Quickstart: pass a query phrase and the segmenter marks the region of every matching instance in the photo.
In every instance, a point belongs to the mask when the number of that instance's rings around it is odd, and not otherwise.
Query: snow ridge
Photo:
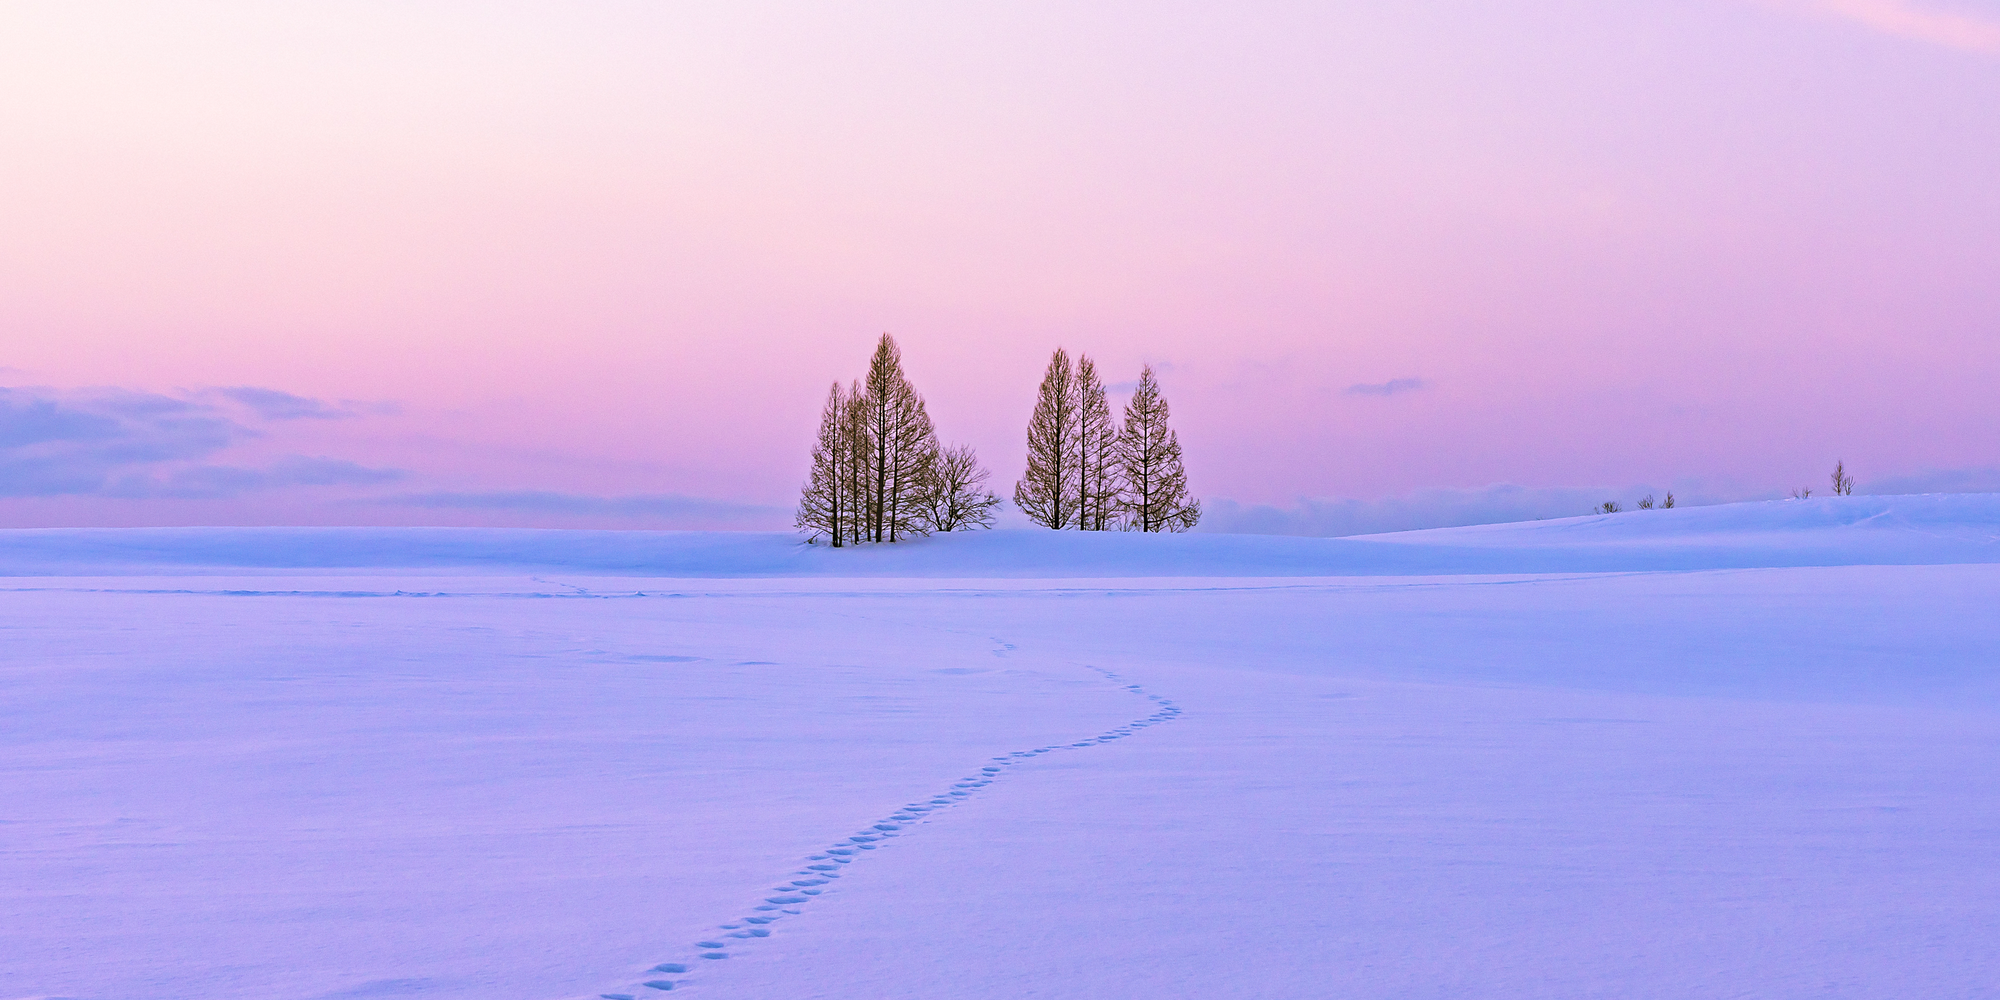
[[[838,890],[838,880],[853,870],[851,866],[895,842],[1010,773],[1013,767],[1045,754],[1090,748],[1132,736],[1144,729],[1174,720],[1182,711],[1173,701],[1152,693],[1109,670],[1086,664],[1085,668],[1156,706],[1151,714],[1077,742],[1048,745],[997,756],[938,795],[906,805],[805,860],[786,883],[773,888],[743,917],[717,926],[715,934],[693,944],[693,959],[663,962],[645,971],[646,979],[598,996],[603,1000],[630,1000],[691,985],[690,972],[712,961],[727,959],[732,953],[772,935],[776,925],[786,917],[800,915],[803,907]]]

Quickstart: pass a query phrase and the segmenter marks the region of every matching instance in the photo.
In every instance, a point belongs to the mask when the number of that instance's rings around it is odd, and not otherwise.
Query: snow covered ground
[[[1005,532],[838,553],[773,535],[291,529],[0,531],[0,998],[522,998],[691,995],[721,998],[1556,997],[1985,997],[2000,977],[2000,495],[1815,499],[1332,540]]]

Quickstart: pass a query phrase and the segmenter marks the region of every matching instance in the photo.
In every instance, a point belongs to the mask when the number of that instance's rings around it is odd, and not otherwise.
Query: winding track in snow
[[[806,859],[785,883],[770,889],[744,916],[718,926],[714,935],[694,943],[689,958],[660,963],[642,974],[643,978],[596,995],[604,1000],[636,1000],[696,984],[699,980],[698,970],[769,937],[787,917],[803,914],[805,907],[825,897],[859,863],[949,808],[964,803],[1020,765],[1046,754],[1094,747],[1136,735],[1141,730],[1176,719],[1182,712],[1173,702],[1098,666],[1084,667],[1155,705],[1154,713],[1080,741],[1047,745],[994,757],[938,795],[908,804]]]
[[[1145,729],[1174,720],[1182,711],[1175,703],[1098,666],[1081,665],[1132,694],[1155,704],[1151,714],[1075,742],[1052,744],[996,756],[934,797],[908,804],[806,859],[785,884],[773,887],[742,918],[717,926],[715,935],[695,942],[690,959],[658,963],[629,984],[595,995],[603,1000],[636,1000],[693,985],[700,979],[695,970],[772,935],[776,925],[821,898],[856,864],[950,808],[967,801],[1020,765],[1046,754],[1089,748],[1127,738]],[[471,595],[451,591],[279,590],[181,588],[60,587],[2,588],[8,591],[193,595],[235,597],[402,598],[446,598],[461,597],[591,600],[682,596],[681,592],[602,592],[535,576],[532,581],[571,592],[482,592]],[[1011,644],[1000,643],[1006,652],[1015,649]]]

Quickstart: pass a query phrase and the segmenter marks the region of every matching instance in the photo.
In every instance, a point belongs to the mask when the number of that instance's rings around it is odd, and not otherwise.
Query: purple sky
[[[1867,491],[2000,488],[2000,1],[1854,0],[1481,4],[1014,4],[983,7],[612,3],[8,4],[0,25],[0,428],[0,524],[349,523],[744,526],[784,524],[826,383],[856,375],[876,334],[894,332],[946,438],[974,443],[1005,488],[1018,473],[1034,383],[1053,346],[1092,353],[1116,380],[1158,365],[1212,526],[1327,532],[1550,513],[1671,488],[1699,501],[1782,495],[1845,458]]]

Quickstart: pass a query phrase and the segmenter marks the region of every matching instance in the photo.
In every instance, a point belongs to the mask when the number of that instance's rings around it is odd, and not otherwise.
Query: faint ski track
[[[788,916],[801,915],[805,906],[821,898],[859,861],[943,811],[966,801],[1020,764],[1045,754],[1098,746],[1134,735],[1141,730],[1173,720],[1181,714],[1180,707],[1107,669],[1085,664],[1085,668],[1156,704],[1156,712],[1077,742],[1048,745],[997,756],[937,796],[908,804],[812,856],[791,873],[790,881],[774,888],[748,909],[748,915],[717,926],[715,935],[693,943],[690,957],[654,965],[640,979],[595,996],[604,1000],[635,1000],[696,984],[690,974],[711,962],[721,960],[756,941],[771,936],[776,925]]]

